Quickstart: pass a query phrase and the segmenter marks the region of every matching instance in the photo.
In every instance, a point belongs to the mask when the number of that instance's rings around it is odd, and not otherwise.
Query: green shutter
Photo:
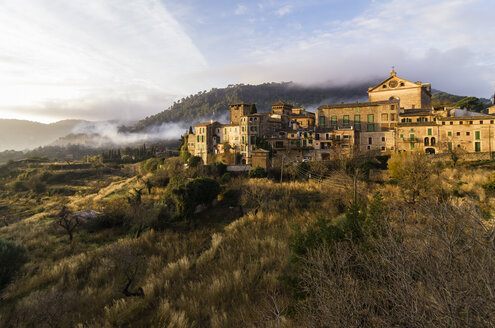
[[[475,131],[475,140],[480,140],[480,131]]]

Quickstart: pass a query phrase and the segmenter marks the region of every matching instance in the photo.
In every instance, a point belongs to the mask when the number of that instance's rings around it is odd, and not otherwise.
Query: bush
[[[222,184],[225,184],[229,182],[232,178],[232,177],[231,173],[227,172],[223,174],[220,180],[221,185]]]
[[[267,175],[266,170],[262,168],[258,166],[258,167],[250,169],[248,173],[248,177],[251,178],[265,178]]]
[[[13,188],[15,192],[23,192],[29,190],[23,181],[17,181],[13,184]]]
[[[13,279],[15,274],[20,268],[27,260],[27,253],[25,249],[22,245],[18,245],[11,241],[10,240],[0,239],[0,290],[4,288]]]
[[[198,156],[190,156],[188,160],[188,165],[191,167],[196,167],[201,164],[202,160],[202,158]]]
[[[177,214],[186,218],[190,218],[199,204],[207,204],[216,199],[221,189],[219,184],[216,180],[209,178],[197,178],[178,188],[173,190],[173,194],[176,196]]]

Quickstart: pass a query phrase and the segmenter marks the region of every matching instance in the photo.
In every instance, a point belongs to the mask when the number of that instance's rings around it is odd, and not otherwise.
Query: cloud
[[[247,7],[245,5],[239,4],[236,9],[235,12],[236,15],[242,15],[246,13],[247,11]]]
[[[313,84],[323,83],[340,84],[387,77],[391,67],[395,65],[400,76],[415,81],[431,82],[435,88],[459,94],[488,97],[492,92],[492,87],[495,80],[495,50],[488,41],[492,39],[492,32],[495,28],[495,23],[490,17],[495,10],[495,3],[487,0],[449,1],[437,1],[419,0],[414,2],[403,0],[391,0],[384,2],[373,2],[366,11],[350,19],[323,26],[309,35],[296,33],[286,39],[276,41],[260,39],[256,51],[248,52],[250,57],[240,62],[220,68],[219,74],[244,83],[259,83],[267,81],[291,81]]]
[[[282,7],[275,12],[277,15],[281,17],[286,15],[292,12],[293,7],[291,6],[293,5],[286,5]]]
[[[86,109],[80,99],[88,99],[99,92],[101,101],[105,101],[101,91],[112,89],[108,96],[109,102],[127,92],[132,95],[134,88],[143,93],[186,94],[200,86],[196,81],[184,81],[181,76],[208,67],[204,57],[178,23],[159,0],[136,0],[123,5],[121,1],[76,0],[68,2],[61,0],[20,0],[2,4],[0,15],[0,53],[2,53],[0,71],[0,87],[2,91],[0,106],[4,108],[41,108],[45,103],[56,102],[71,104],[65,107],[77,107],[81,110],[79,117],[84,117]],[[49,116],[50,108],[46,108]]]
[[[84,122],[75,127],[73,131],[74,134],[84,134],[88,136],[87,138],[83,139],[86,146],[96,148],[111,145],[126,146],[140,143],[144,143],[163,140],[176,140],[188,131],[189,125],[184,123],[169,123],[154,127],[153,129],[145,133],[124,133],[119,131],[119,127],[123,124],[119,122]]]

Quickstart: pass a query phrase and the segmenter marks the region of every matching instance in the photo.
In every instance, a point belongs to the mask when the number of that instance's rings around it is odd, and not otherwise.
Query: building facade
[[[369,102],[320,105],[315,114],[281,101],[274,103],[270,112],[258,113],[255,104],[238,103],[230,105],[230,124],[222,124],[212,121],[196,125],[194,133],[187,136],[187,145],[190,153],[203,159],[204,163],[208,163],[210,153],[218,155],[231,151],[236,155],[228,158],[240,156],[239,164],[252,164],[261,163],[266,166],[265,160],[269,153],[274,164],[289,161],[328,160],[357,153],[369,152],[387,154],[397,151],[419,151],[431,154],[446,153],[455,151],[470,152],[491,152],[495,149],[494,134],[495,106],[490,107],[487,115],[454,108],[432,109],[431,104],[431,85],[427,83],[412,82],[397,76],[393,69],[389,77],[380,83],[368,89]]]

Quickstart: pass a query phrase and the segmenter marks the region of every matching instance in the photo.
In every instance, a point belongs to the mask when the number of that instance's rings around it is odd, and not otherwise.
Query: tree
[[[66,231],[69,236],[69,241],[72,242],[73,238],[73,233],[75,230],[80,224],[79,217],[68,210],[65,205],[64,205],[59,213],[58,212],[57,219],[57,225],[61,226]]]
[[[430,186],[431,175],[430,166],[431,166],[428,162],[424,153],[420,152],[402,152],[402,153],[394,153],[388,162],[388,168],[390,173],[390,177],[397,182],[408,195],[409,201],[414,204],[421,191],[426,191]]]
[[[22,245],[18,245],[11,241],[10,240],[0,239],[0,290],[2,290],[13,278],[16,273],[27,260],[27,254],[26,250]]]
[[[198,205],[211,203],[219,194],[221,189],[219,184],[216,180],[209,178],[205,178],[197,178],[177,188],[172,191],[176,198],[177,213],[184,218],[190,218]]]
[[[144,183],[148,191],[148,194],[152,194],[151,193],[153,187],[153,184],[151,180],[149,179],[145,179],[147,180],[143,180]]]
[[[112,245],[109,250],[109,256],[117,273],[124,280],[123,285],[122,292],[126,297],[137,296],[144,297],[144,292],[141,287],[137,287],[134,293],[131,289],[142,272],[144,268],[144,256],[140,250],[128,240],[122,240]]]
[[[479,98],[475,97],[466,97],[455,103],[454,106],[467,109],[473,111],[479,112],[485,108],[484,104],[481,102]]]
[[[196,167],[200,164],[202,160],[201,157],[197,156],[192,156],[188,159],[188,163],[190,167]]]
[[[266,170],[261,167],[258,166],[258,167],[250,169],[248,172],[248,177],[251,178],[265,178],[267,175]]]

